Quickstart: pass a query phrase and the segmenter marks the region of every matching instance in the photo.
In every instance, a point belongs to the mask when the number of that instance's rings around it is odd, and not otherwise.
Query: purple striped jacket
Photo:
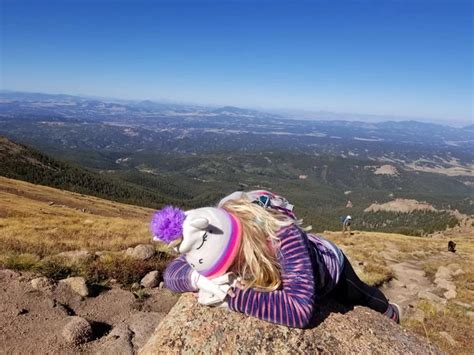
[[[305,328],[309,326],[315,310],[315,304],[332,290],[338,281],[344,260],[343,254],[335,245],[321,237],[308,234],[293,225],[281,230],[278,234],[280,245],[277,256],[281,266],[281,272],[282,284],[280,289],[270,292],[265,292],[254,289],[234,289],[235,296],[227,300],[230,309],[270,322],[298,328]],[[190,277],[192,269],[182,255],[169,264],[164,274],[164,280],[167,288],[175,292],[181,292],[198,291],[191,286]]]

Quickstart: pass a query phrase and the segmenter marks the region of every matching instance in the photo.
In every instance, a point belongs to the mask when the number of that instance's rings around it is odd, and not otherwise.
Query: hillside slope
[[[0,135],[0,175],[5,177],[23,180],[36,184],[44,185],[96,196],[122,202],[157,208],[165,203],[174,203],[187,206],[191,206],[194,196],[185,193],[183,188],[171,179],[156,176],[150,184],[146,187],[140,183],[147,178],[136,179],[134,183],[108,175],[98,173],[71,163],[56,159],[29,147],[18,144]]]
[[[109,201],[90,196],[33,184],[0,176],[0,266],[22,270],[37,270],[56,275],[58,270],[65,276],[67,272],[84,272],[91,282],[107,282],[106,276],[126,281],[136,279],[150,266],[162,270],[163,260],[146,265],[129,263],[120,256],[121,251],[138,244],[151,242],[148,227],[151,209]],[[465,352],[473,346],[471,324],[474,307],[474,295],[471,288],[474,283],[474,233],[472,219],[460,229],[449,230],[449,239],[456,241],[458,250],[456,254],[447,252],[447,238],[440,232],[436,238],[413,237],[397,234],[355,231],[351,236],[343,236],[338,232],[325,232],[321,234],[340,246],[348,257],[362,279],[368,283],[382,286],[392,301],[400,303],[404,308],[406,316],[402,324],[423,336],[427,336],[444,350],[453,353]],[[85,265],[85,271],[64,268],[61,264],[49,263],[47,269],[35,268],[46,260],[53,261],[58,253],[77,250],[104,253],[116,253],[105,265],[92,261]],[[455,296],[447,300],[444,295],[447,291],[440,287],[448,285],[455,285]],[[442,278],[438,273],[448,267],[449,273]],[[448,341],[445,334],[454,339],[454,344]]]
[[[150,240],[150,236],[147,224],[153,210],[145,208],[114,202],[90,196],[29,183],[17,180],[0,177],[0,217],[2,218],[0,228],[0,254],[19,253],[30,253],[43,256],[70,250],[74,250],[86,248],[92,250],[120,250]]]

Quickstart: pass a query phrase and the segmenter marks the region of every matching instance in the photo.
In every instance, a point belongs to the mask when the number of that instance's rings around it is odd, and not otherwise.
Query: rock
[[[465,274],[465,273],[462,269],[458,269],[452,273],[453,276],[457,276]]]
[[[424,299],[440,304],[445,305],[447,301],[444,299],[428,291],[421,291],[418,293],[418,297],[422,299]]]
[[[32,279],[31,282],[31,286],[35,289],[46,292],[49,292],[53,290],[54,286],[54,282],[46,277],[37,277],[39,278]]]
[[[439,278],[435,280],[436,285],[440,288],[448,290],[447,289],[453,288],[451,282],[445,279],[439,279]]]
[[[92,258],[92,254],[88,251],[68,251],[57,254],[57,256],[68,259],[69,262],[73,264],[82,262]]]
[[[70,277],[59,281],[62,283],[66,284],[75,292],[80,295],[84,297],[86,297],[89,295],[89,291],[84,278],[82,277]]]
[[[72,316],[68,322],[63,329],[62,334],[65,339],[69,342],[73,344],[80,344],[89,341],[92,337],[93,334],[91,326],[88,321],[81,317],[76,316]]]
[[[159,272],[157,271],[152,271],[148,273],[143,278],[140,283],[143,287],[149,288],[153,288],[159,285]]]
[[[448,333],[444,331],[440,332],[439,331],[439,336],[440,335],[452,346],[456,346],[457,344],[457,343],[452,336]]]
[[[315,327],[306,330],[290,328],[273,324],[239,313],[220,308],[205,307],[198,304],[193,294],[184,294],[158,326],[148,341],[139,353],[144,354],[162,353],[167,354],[196,353],[215,354],[227,353],[246,354],[299,354],[326,353],[337,354],[341,353],[414,354],[442,353],[433,346],[429,345],[426,340],[401,327],[382,315],[364,307],[358,307],[344,314],[334,311],[335,305],[320,305]]]
[[[103,343],[96,353],[103,355],[108,354],[113,355],[117,354],[124,355],[130,355],[134,354],[134,351],[132,341],[133,334],[126,324],[122,324],[113,328],[111,332],[108,334]]]
[[[125,253],[127,255],[131,257],[136,259],[145,260],[149,259],[155,255],[155,250],[153,246],[149,244],[140,244],[133,248],[128,248]]]
[[[158,287],[160,288],[158,289],[163,289],[165,286],[164,282],[162,281],[160,282]]]
[[[470,318],[474,318],[474,311],[469,311],[465,314]]]
[[[139,312],[132,315],[131,320],[129,324],[129,328],[133,333],[133,337],[132,342],[135,348],[139,348],[143,346],[150,337],[156,327],[166,314],[165,313],[151,312]]]
[[[457,294],[455,290],[451,289],[452,290],[449,290],[444,293],[444,297],[449,300],[450,299],[451,299],[455,298]]]
[[[471,304],[458,301],[455,301],[454,303],[459,306],[467,309],[474,308]]]
[[[451,275],[451,271],[450,268],[444,266],[440,266],[437,271],[435,277],[436,278],[445,279],[449,279]]]

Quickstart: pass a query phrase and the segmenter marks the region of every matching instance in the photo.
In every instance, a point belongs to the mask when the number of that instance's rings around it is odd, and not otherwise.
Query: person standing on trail
[[[343,227],[342,232],[344,236],[347,231],[350,237],[351,233],[351,227],[352,217],[349,215],[345,216],[347,217],[341,217],[341,222],[342,220]]]

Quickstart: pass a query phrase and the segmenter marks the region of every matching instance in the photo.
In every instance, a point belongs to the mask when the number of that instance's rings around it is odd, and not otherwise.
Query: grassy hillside
[[[152,210],[131,205],[122,204],[85,195],[0,177],[0,268],[4,267],[23,270],[34,270],[54,278],[61,278],[70,275],[83,275],[91,282],[100,282],[112,277],[126,285],[138,281],[150,270],[162,270],[169,256],[161,252],[154,258],[145,261],[128,259],[118,252],[141,243],[151,243],[151,238],[148,226]],[[76,250],[90,251],[91,256],[85,264],[71,264],[70,259],[57,256],[58,253]],[[106,257],[94,261],[94,252],[107,252]],[[160,252],[160,244],[155,245]]]
[[[145,208],[109,201],[90,196],[33,184],[0,176],[0,267],[35,271],[53,278],[61,278],[71,275],[83,275],[92,284],[105,284],[112,278],[117,280],[123,285],[128,285],[139,280],[148,270],[162,270],[170,256],[160,252],[157,257],[145,262],[132,260],[124,256],[120,251],[151,240],[148,225],[152,210]],[[458,296],[441,308],[435,303],[425,300],[409,300],[418,307],[408,310],[404,325],[429,338],[449,353],[462,353],[471,349],[474,337],[470,336],[470,319],[462,305],[473,308],[474,296],[472,289],[474,282],[474,242],[471,223],[466,223],[464,232],[450,231],[449,237],[458,243],[458,253],[454,254],[446,252],[447,238],[411,237],[399,234],[355,231],[352,236],[344,236],[339,232],[323,232],[324,236],[341,246],[362,279],[372,285],[385,285],[391,280],[398,278],[396,266],[404,262],[411,262],[417,269],[425,271],[428,282],[432,283],[440,266],[453,265],[464,271],[453,278]],[[83,263],[73,263],[57,256],[58,252],[84,250],[91,252],[92,257]],[[419,307],[425,311],[425,318],[421,322],[413,318],[414,310]],[[453,347],[439,334],[447,330],[457,342]],[[400,279],[398,283],[405,283],[404,290],[412,287],[411,281]],[[100,257],[94,256],[94,252],[105,253]],[[155,244],[157,250],[162,250],[160,244]]]
[[[17,180],[0,177],[0,191],[1,241],[0,250],[14,251],[20,253],[33,253],[42,256],[54,254],[64,251],[80,249],[86,247],[91,250],[120,250],[150,239],[147,222],[153,210],[135,206],[118,203],[90,196],[28,183]]]

